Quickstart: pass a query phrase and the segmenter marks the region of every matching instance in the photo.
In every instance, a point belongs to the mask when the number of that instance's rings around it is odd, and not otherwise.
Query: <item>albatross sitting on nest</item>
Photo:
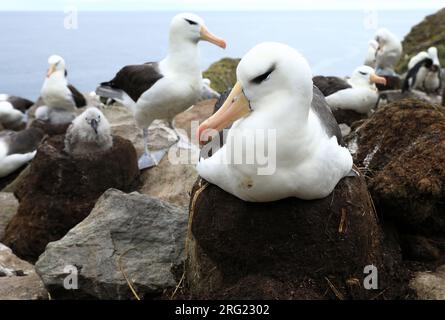
[[[341,132],[321,92],[313,86],[311,71],[308,63],[300,53],[284,44],[276,43],[262,43],[250,50],[242,59],[237,69],[237,82],[224,104],[215,114],[201,124],[198,130],[198,141],[205,141],[210,129],[220,131],[233,122],[232,126],[228,132],[225,145],[207,159],[201,158],[197,166],[200,176],[230,193],[245,201],[260,202],[274,201],[288,197],[295,197],[308,200],[324,198],[331,193],[339,181],[350,173],[352,168],[352,158],[348,150],[341,145]],[[253,149],[239,150],[237,141],[243,143],[243,139],[249,141],[247,145],[255,146],[255,151],[261,144],[268,153],[267,161],[275,164],[271,171],[260,173],[259,169],[264,165],[264,160],[257,158],[258,154],[248,154]],[[270,129],[275,133],[275,138],[266,145],[264,137]],[[233,155],[240,151],[245,152],[241,162],[232,161]],[[253,155],[253,161],[245,161]]]
[[[317,76],[313,78],[314,84],[322,91],[338,122],[341,123],[339,118],[337,118],[336,112],[338,109],[343,110],[349,110],[360,114],[367,115],[377,104],[379,96],[375,83],[386,85],[386,79],[376,75],[373,68],[364,65],[355,69],[349,79],[344,79],[336,77],[331,77]]]
[[[23,113],[27,113],[25,112],[30,108],[31,108],[34,103],[34,102],[29,100],[25,98],[20,97],[7,94],[0,94],[0,101],[6,101],[10,103],[15,109],[19,110]]]
[[[167,150],[161,150],[157,152],[148,152],[148,128],[155,119],[165,119],[171,121],[174,116],[190,107],[200,99],[203,86],[199,61],[198,42],[203,39],[223,48],[227,47],[225,41],[217,37],[208,31],[202,19],[196,15],[182,13],[173,18],[170,27],[168,56],[159,62],[152,62],[139,65],[130,65],[121,69],[112,80],[101,84],[96,91],[99,96],[113,99],[128,107],[133,111],[136,123],[143,131],[145,150],[144,154],[139,160],[139,168],[144,169],[156,165],[162,158]]]
[[[14,130],[18,130],[22,129],[26,126],[27,118],[27,114],[22,112],[14,107],[10,102],[6,101],[0,101],[0,124],[6,129]]]
[[[0,178],[7,176],[34,158],[38,146],[44,135],[40,129],[34,128],[30,128],[17,132],[4,132],[0,133]]]
[[[53,55],[48,58],[49,68],[44,83],[41,90],[41,95],[44,105],[36,110],[36,117],[47,120],[47,119],[52,120],[57,123],[66,122],[70,122],[74,117],[74,112],[76,108],[80,108],[86,106],[87,103],[84,97],[75,87],[68,83],[67,78],[67,73],[65,65],[65,60],[61,57],[57,55]]]

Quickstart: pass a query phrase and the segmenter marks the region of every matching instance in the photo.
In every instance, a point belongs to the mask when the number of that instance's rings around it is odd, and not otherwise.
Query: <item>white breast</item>
[[[255,158],[254,164],[224,163],[224,159],[231,158],[227,155],[238,152],[231,143],[233,137],[242,133],[231,129],[227,138],[227,143],[211,157],[207,159],[201,159],[197,167],[198,172],[203,178],[246,201],[261,202],[278,200],[288,197],[297,197],[303,199],[313,199],[322,198],[331,193],[338,181],[350,171],[352,166],[352,158],[347,149],[339,146],[335,137],[328,138],[317,116],[311,111],[306,129],[300,130],[293,123],[284,121],[279,124],[273,123],[273,116],[268,115],[268,119],[252,119],[248,118],[234,123],[232,129],[244,129],[244,135],[248,134],[255,135],[259,127],[267,123],[267,128],[276,128],[276,141],[270,140],[276,147],[275,170],[270,174],[258,174],[258,168],[261,160]],[[261,148],[267,151],[261,154],[270,154],[269,161],[266,166],[261,166],[264,170],[273,162],[274,147],[269,146]],[[257,148],[259,140],[254,140]],[[264,136],[268,136],[265,131]]]
[[[325,98],[330,107],[347,110],[352,110],[363,114],[367,114],[371,109],[375,107],[378,99],[378,92],[370,88],[362,87],[355,88],[350,88],[339,91]]]
[[[65,109],[74,110],[75,104],[70,91],[67,86],[67,82],[64,76],[61,72],[55,72],[50,78],[46,78],[41,91],[41,95],[45,104],[50,108],[58,108]]]
[[[170,71],[168,72],[161,70],[165,76],[158,81],[138,99],[135,109],[135,118],[139,127],[144,128],[148,127],[155,119],[165,119],[170,120],[179,113],[184,111],[198,101],[201,95],[202,89],[202,79],[200,75],[191,75],[177,74]]]

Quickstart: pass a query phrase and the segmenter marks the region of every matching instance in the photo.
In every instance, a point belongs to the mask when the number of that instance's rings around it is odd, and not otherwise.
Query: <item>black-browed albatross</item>
[[[226,143],[208,159],[200,159],[196,169],[201,177],[243,200],[254,202],[268,202],[290,197],[310,200],[323,198],[330,194],[340,179],[350,174],[353,164],[351,155],[346,147],[341,146],[339,129],[322,95],[313,85],[310,67],[305,58],[297,50],[280,43],[267,42],[255,46],[242,58],[237,68],[237,82],[225,102],[217,112],[201,124],[197,133],[199,141],[205,141],[209,130],[221,130],[234,123],[227,134]],[[243,143],[249,140],[253,143]],[[240,160],[232,162],[233,158]]]
[[[165,154],[165,150],[156,153],[148,151],[148,128],[155,119],[165,119],[171,122],[174,116],[190,107],[199,100],[203,86],[202,79],[202,74],[199,63],[199,52],[197,44],[201,40],[210,42],[222,48],[226,47],[225,41],[210,33],[206,27],[202,18],[194,14],[182,13],[173,18],[170,25],[168,55],[159,62],[151,62],[139,65],[129,65],[121,69],[112,80],[102,83],[95,92],[100,96],[113,99],[125,105],[133,111],[136,123],[143,131],[145,150],[144,154],[139,160],[139,168],[144,169],[156,165]]]
[[[85,107],[87,103],[83,95],[72,85],[67,82],[67,73],[65,61],[61,56],[55,55],[51,55],[48,60],[49,68],[43,85],[41,91],[41,96],[45,105],[51,109],[62,109],[66,111],[73,111],[77,108]]]
[[[44,135],[43,131],[37,128],[30,128],[17,132],[4,131],[0,133],[0,178],[4,177],[10,174],[34,158],[36,150]]]

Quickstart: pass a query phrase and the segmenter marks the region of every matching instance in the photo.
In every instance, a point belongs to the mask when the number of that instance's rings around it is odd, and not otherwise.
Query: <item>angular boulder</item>
[[[10,248],[7,247],[0,243],[0,300],[37,300],[48,299],[48,295],[45,289],[42,281],[38,275],[36,274],[34,266],[20,259],[13,254]]]
[[[363,176],[342,178],[332,194],[321,200],[308,201],[292,198],[266,203],[247,203],[200,178],[193,188],[189,213],[189,229],[187,241],[186,284],[193,298],[206,299],[364,299],[391,295],[392,286],[383,264],[382,233],[372,206]],[[363,286],[365,275],[364,268],[370,265],[377,267],[379,280],[378,290],[365,290]]]
[[[8,246],[20,257],[29,261],[35,261],[44,250],[47,243],[61,238],[73,227],[87,216],[102,193],[112,187],[127,191],[133,190],[138,181],[139,171],[137,165],[136,151],[129,141],[119,137],[113,136],[114,143],[112,148],[104,152],[75,156],[68,154],[64,151],[64,136],[54,136],[41,145],[31,165],[30,170],[25,179],[21,180],[20,185],[16,187],[15,194],[20,204],[18,212],[10,222],[6,229],[3,241]]]
[[[186,210],[178,208],[160,200],[136,193],[127,194],[111,188],[100,197],[90,215],[75,227],[61,240],[50,243],[36,264],[36,268],[52,297],[58,299],[72,298],[79,299],[89,298],[102,299],[134,299],[130,284],[140,298],[152,298],[162,294],[165,289],[175,287],[176,281],[173,269],[181,264],[184,258],[184,243],[187,226],[187,215]],[[72,265],[78,269],[78,290],[67,290],[62,286],[67,275],[64,267]]]

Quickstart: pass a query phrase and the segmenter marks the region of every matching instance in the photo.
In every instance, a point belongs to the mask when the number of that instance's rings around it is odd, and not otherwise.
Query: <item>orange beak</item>
[[[53,64],[51,64],[48,70],[47,75],[47,77],[48,79],[55,70],[55,65]]]
[[[208,30],[206,27],[202,26],[200,32],[200,36],[202,40],[207,41],[216,45],[224,49],[226,48],[226,42],[222,39],[218,37],[210,32]]]
[[[213,130],[220,131],[228,127],[232,123],[237,120],[249,114],[251,110],[249,106],[249,102],[245,96],[242,90],[242,86],[237,82],[224,103],[218,111],[206,120],[199,126],[197,134],[198,141],[202,144],[207,141],[203,141],[203,137],[208,136],[203,134],[208,128]]]
[[[370,81],[373,83],[377,83],[379,84],[386,85],[387,81],[386,82],[386,78],[379,76],[377,76],[374,72],[370,77]]]

